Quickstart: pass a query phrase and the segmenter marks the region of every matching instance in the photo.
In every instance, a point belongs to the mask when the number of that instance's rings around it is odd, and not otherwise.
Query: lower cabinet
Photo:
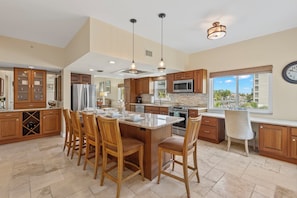
[[[21,123],[22,117],[21,112],[7,112],[3,113],[0,113],[0,142],[3,141],[11,139],[19,139],[21,136],[21,128],[22,124]]]
[[[276,125],[266,124],[260,124],[259,127],[259,153],[262,155],[290,162],[295,163],[297,164],[297,128]]]
[[[160,114],[160,108],[155,106],[145,106],[145,113]]]
[[[0,144],[22,141],[27,140],[38,138],[45,136],[56,135],[60,134],[61,128],[61,109],[51,109],[47,110],[38,110],[28,111],[6,112],[0,112]]]
[[[219,118],[212,117],[202,116],[202,121],[200,127],[199,134],[198,138],[204,140],[215,143],[219,143],[225,139],[225,127],[224,120]]]
[[[290,147],[289,152],[290,150],[289,154],[291,158],[296,159],[297,159],[297,128],[293,128],[293,126],[290,130],[289,145],[289,149]]]
[[[288,128],[283,126],[274,125],[266,124],[260,124],[259,127],[259,149],[260,153],[265,153],[280,156],[287,156],[288,150],[287,137],[288,139]]]
[[[53,110],[46,110],[42,111],[42,133],[45,134],[59,134],[61,130],[61,110],[57,109]]]

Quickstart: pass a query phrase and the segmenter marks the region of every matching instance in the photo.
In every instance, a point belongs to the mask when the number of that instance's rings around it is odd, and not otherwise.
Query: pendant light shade
[[[137,19],[130,19],[130,21],[132,24],[133,28],[132,31],[133,29],[132,46],[132,55],[133,53],[132,58],[132,62],[131,66],[129,70],[129,73],[136,74],[137,72],[137,71],[134,59],[134,23],[138,22],[135,20]]]
[[[161,59],[158,67],[158,71],[160,72],[164,72],[166,69],[165,64],[163,58],[163,17],[164,19],[166,15],[165,13],[161,13],[157,16],[159,16],[160,19],[161,17]]]
[[[207,36],[208,39],[212,40],[219,39],[225,36],[226,34],[226,26],[222,25],[221,26],[219,22],[214,22],[212,27],[207,30],[208,35]]]

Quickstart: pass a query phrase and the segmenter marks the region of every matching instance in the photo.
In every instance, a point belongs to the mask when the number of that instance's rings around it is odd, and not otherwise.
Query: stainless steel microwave
[[[173,81],[173,92],[178,93],[189,93],[193,92],[194,88],[193,90],[194,83],[193,85],[193,79],[188,79],[190,80],[179,80]]]

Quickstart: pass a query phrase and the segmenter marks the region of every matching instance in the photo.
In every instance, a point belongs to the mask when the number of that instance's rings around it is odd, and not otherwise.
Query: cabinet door
[[[293,158],[297,159],[297,128],[291,128],[290,145],[290,157]]]
[[[135,80],[136,95],[145,94],[153,94],[153,86],[152,82],[153,83],[150,77],[145,77],[147,78],[140,78]]]
[[[173,86],[174,74],[168,74],[166,75],[167,87],[167,93],[173,93]]]
[[[275,155],[280,156],[287,156],[287,152],[288,144],[287,145],[288,139],[288,128],[286,127],[274,125],[264,124],[260,124],[259,127],[259,149],[260,153],[266,153]]]
[[[32,70],[32,86],[31,84],[32,90],[32,97],[31,102],[46,102],[46,82],[46,72],[44,71],[36,70]]]
[[[194,93],[206,93],[206,86],[207,78],[207,74],[206,70],[202,69],[198,70],[195,70],[194,73]]]
[[[60,110],[56,109],[58,110],[48,110],[42,111],[42,133],[45,134],[55,133],[59,133],[61,129],[61,114]]]
[[[1,113],[0,116],[0,140],[4,140],[11,139],[20,138],[21,136],[21,115],[18,111],[18,113]]]
[[[124,93],[125,109],[129,111],[130,109],[130,103],[134,103],[136,102],[135,85],[135,80],[133,79],[124,79]]]
[[[198,110],[193,109],[189,109],[188,111],[189,117],[198,117]]]
[[[159,110],[161,115],[168,115],[168,107],[160,107]]]
[[[26,103],[30,102],[31,90],[31,80],[30,82],[31,76],[30,78],[31,73],[29,69],[15,68],[14,69],[14,102],[17,103]]]

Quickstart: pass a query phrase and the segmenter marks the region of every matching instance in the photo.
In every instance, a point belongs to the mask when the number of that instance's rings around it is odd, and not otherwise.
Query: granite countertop
[[[0,113],[2,112],[6,113],[4,112],[17,112],[30,111],[34,111],[47,110],[62,109],[62,107],[54,107],[50,108],[49,107],[45,108],[41,108],[25,109],[0,109]]]
[[[293,127],[297,127],[297,121],[290,120],[278,119],[272,118],[256,117],[251,115],[250,118],[251,122],[258,123],[269,124],[285,126]],[[204,116],[219,118],[224,119],[225,117],[226,116],[222,113],[214,113],[204,112],[206,113],[201,113],[203,117]]]
[[[130,103],[130,105],[138,105],[149,106],[164,107],[170,107],[175,105],[173,104],[159,104],[143,103]],[[188,109],[201,110],[207,110],[207,107],[200,107],[194,106],[192,107],[188,107]],[[183,105],[186,106],[188,105]]]
[[[164,107],[170,107],[174,105],[172,104],[159,104],[145,103],[130,103],[130,105],[138,105],[149,106]]]
[[[114,118],[118,118],[119,119],[119,123],[121,123],[133,126],[149,129],[156,129],[161,128],[165,126],[171,125],[174,123],[176,123],[184,120],[184,118],[180,117],[176,117],[164,115],[157,114],[143,113],[130,112],[126,112],[126,114],[127,115],[123,116],[120,114],[114,116]],[[135,114],[139,115],[138,119],[133,120],[132,121],[130,116],[134,114]],[[101,115],[106,116],[108,117],[109,116],[105,114],[101,114]]]

